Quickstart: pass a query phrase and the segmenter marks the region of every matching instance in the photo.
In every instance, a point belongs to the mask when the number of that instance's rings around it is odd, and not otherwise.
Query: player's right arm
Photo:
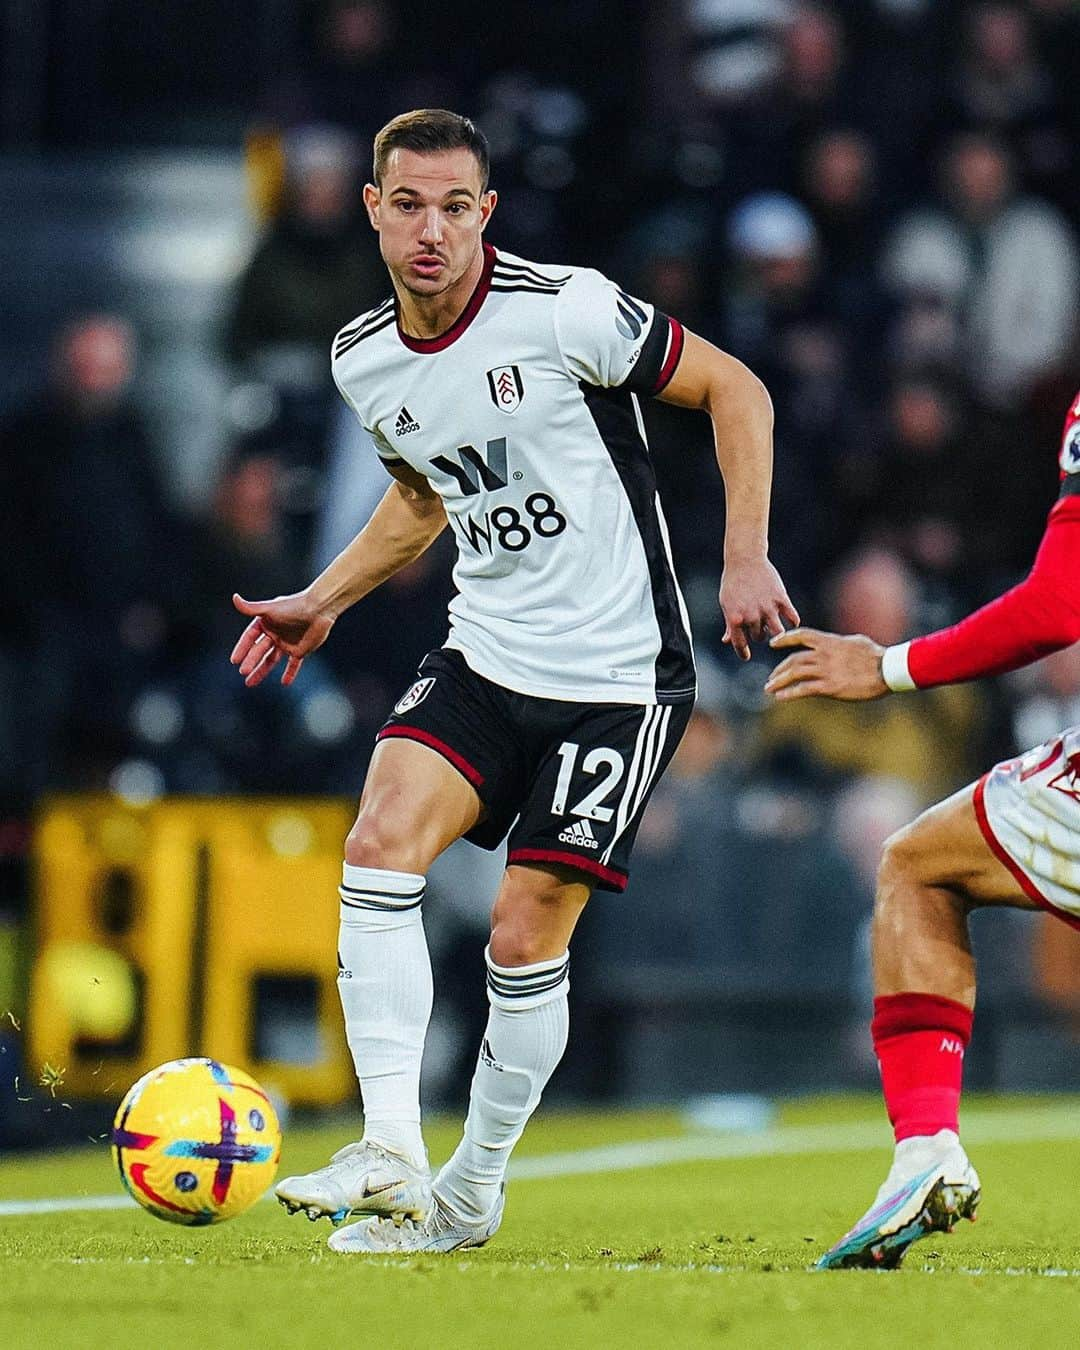
[[[305,657],[323,644],[338,616],[424,552],[448,524],[441,500],[426,478],[402,463],[389,468],[395,479],[361,531],[310,585],[296,594],[252,602],[234,594],[234,607],[251,619],[230,656],[249,688],[261,683],[284,658],[286,663],[281,679],[285,685],[292,684]]]

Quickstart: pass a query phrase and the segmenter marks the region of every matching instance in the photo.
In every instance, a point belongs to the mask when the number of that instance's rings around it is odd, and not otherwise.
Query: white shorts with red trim
[[[1027,897],[1080,928],[1080,725],[1017,758],[998,764],[976,783],[974,803],[980,827],[994,853],[1011,872]]]

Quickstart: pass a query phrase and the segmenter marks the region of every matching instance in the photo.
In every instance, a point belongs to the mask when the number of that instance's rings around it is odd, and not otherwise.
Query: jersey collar
[[[496,258],[496,250],[485,242],[483,246],[484,262],[480,278],[460,315],[446,331],[436,337],[427,339],[410,336],[402,330],[396,300],[395,305],[396,325],[399,339],[409,350],[419,353],[434,353],[445,349],[458,339],[470,325],[479,311],[490,289]]]

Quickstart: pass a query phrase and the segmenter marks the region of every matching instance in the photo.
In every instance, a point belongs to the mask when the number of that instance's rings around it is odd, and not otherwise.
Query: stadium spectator
[[[388,107],[447,106],[458,97],[470,62],[451,21],[429,6],[379,0],[316,0],[302,17],[296,44],[286,55],[289,73],[274,83],[263,107],[272,124],[287,129],[313,122],[328,122],[345,128],[361,143],[368,144],[386,116]]]
[[[1080,270],[1074,233],[1061,215],[1047,203],[1017,193],[1014,158],[1002,142],[984,133],[964,133],[951,140],[944,155],[942,201],[935,207],[917,208],[900,219],[886,245],[882,275],[904,304],[938,307],[955,326],[956,358],[983,404],[996,409],[1017,408],[1035,380],[1058,368],[1074,336]],[[909,350],[905,357],[940,355],[940,351]]]
[[[181,531],[168,504],[147,426],[130,397],[138,355],[135,332],[123,318],[104,313],[75,318],[60,331],[55,347],[50,382],[39,398],[10,418],[0,433],[0,463],[4,465],[5,580],[14,620],[10,631],[25,645],[15,737],[19,745],[21,791],[37,792],[48,786],[96,783],[124,742],[127,705],[142,680],[163,652],[182,596],[183,578],[173,562]]]
[[[812,586],[820,572],[826,530],[825,503],[813,480],[830,477],[835,453],[845,442],[858,413],[856,367],[863,364],[872,345],[867,333],[863,345],[857,315],[847,313],[822,272],[817,234],[810,214],[797,200],[780,193],[761,193],[742,200],[729,217],[727,232],[733,270],[720,311],[719,339],[722,346],[758,370],[772,393],[776,414],[777,454],[786,467],[775,483],[774,509],[777,520],[799,521],[798,531],[779,529],[775,538],[788,573]],[[863,346],[857,363],[852,353]]]
[[[210,516],[195,542],[193,565],[193,600],[196,613],[195,626],[207,651],[218,650],[232,630],[230,597],[237,585],[271,593],[284,593],[294,588],[303,572],[303,561],[290,556],[285,543],[281,507],[281,463],[268,449],[241,445],[235,449],[223,471],[214,494]]]
[[[960,785],[972,773],[980,698],[969,686],[954,686],[937,690],[918,706],[899,700],[851,704],[823,700],[770,704],[762,719],[762,743],[768,756],[802,759],[807,771],[825,784],[850,775],[887,775],[912,786],[925,803]],[[917,627],[918,593],[914,574],[897,554],[878,548],[859,553],[842,564],[833,581],[827,612],[828,625],[837,633],[874,632],[882,643],[893,643]]]
[[[965,435],[965,409],[954,385],[929,371],[899,376],[886,398],[882,425],[873,427],[871,449],[860,447],[841,462],[836,490],[838,506],[845,519],[856,521],[859,539],[895,550],[927,581],[935,581],[944,587],[946,600],[966,584],[966,574],[971,565],[972,539],[979,524],[973,492],[978,450]]]
[[[1013,748],[1018,754],[1030,746],[1053,738],[1061,727],[1080,723],[1080,645],[1074,645],[1051,654],[1035,665],[1011,677],[1017,695],[1012,718]]]
[[[1020,162],[1020,175],[1028,188],[1053,197],[1064,187],[1073,157],[1059,94],[1048,68],[1040,57],[1034,37],[1032,16],[1019,4],[996,1],[971,6],[963,16],[964,39],[942,118],[944,128],[958,126],[992,131],[1006,142]]]
[[[374,304],[386,290],[373,237],[362,218],[356,150],[351,138],[333,126],[311,125],[290,132],[285,141],[286,191],[280,215],[272,222],[240,278],[226,327],[225,346],[230,360],[279,385],[323,388],[327,384],[326,351],[328,338],[357,308]]]
[[[829,127],[858,121],[856,94],[843,22],[831,7],[803,2],[787,8],[785,19],[775,28],[778,56],[771,79],[733,111],[730,173],[733,190],[739,193],[774,188],[792,192],[798,184],[799,167],[808,145]]]
[[[276,594],[294,590],[307,564],[291,547],[284,500],[287,471],[269,443],[258,437],[236,445],[216,487],[210,516],[195,536],[191,565],[192,580],[186,664],[178,680],[160,690],[177,697],[183,708],[183,732],[160,761],[170,790],[190,792],[285,791],[351,791],[365,746],[354,709],[329,663],[318,658],[310,680],[298,690],[271,684],[254,692],[238,690],[219,654],[232,638],[231,595],[238,582]]]
[[[879,185],[875,146],[863,132],[842,127],[826,130],[807,147],[801,170],[802,190],[816,225],[823,267],[844,290],[862,288],[872,297],[878,287],[873,263],[881,241],[884,219],[883,200]]]

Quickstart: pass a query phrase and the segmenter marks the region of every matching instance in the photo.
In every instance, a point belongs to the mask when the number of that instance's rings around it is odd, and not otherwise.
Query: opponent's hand
[[[776,650],[802,648],[785,658],[772,672],[764,686],[765,693],[774,695],[778,702],[819,695],[847,701],[858,701],[876,699],[890,692],[881,674],[882,646],[863,635],[843,636],[808,628],[796,628],[771,639],[769,646]]]
[[[285,657],[286,663],[280,679],[283,685],[290,685],[296,678],[304,658],[324,643],[336,618],[314,608],[305,591],[296,594],[263,601],[249,601],[235,593],[232,598],[235,609],[252,618],[231,653],[231,663],[238,666],[246,686],[253,687],[261,683]]]
[[[765,556],[748,561],[730,562],[725,565],[718,599],[726,621],[722,642],[730,645],[743,661],[751,659],[750,641],[760,641],[784,632],[786,623],[799,624],[799,616],[791,602],[779,574]]]

